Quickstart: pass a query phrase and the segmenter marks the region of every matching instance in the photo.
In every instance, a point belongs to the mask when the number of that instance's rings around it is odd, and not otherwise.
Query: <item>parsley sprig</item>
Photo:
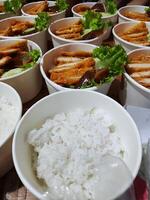
[[[18,10],[22,7],[22,0],[6,0],[4,3],[4,8],[6,12],[9,12],[17,14]]]
[[[66,10],[69,6],[69,4],[65,1],[67,0],[56,0],[56,6],[58,7],[59,11],[61,11]]]
[[[108,13],[113,14],[115,14],[117,10],[117,4],[115,0],[105,0],[106,9]]]
[[[50,16],[47,14],[49,13],[43,12],[39,13],[38,12],[38,17],[35,18],[35,26],[36,30],[41,31],[42,31],[48,27],[50,20]]]
[[[83,35],[87,34],[94,31],[101,30],[105,29],[112,25],[110,22],[105,22],[102,20],[102,16],[101,13],[92,11],[90,10],[89,10],[85,12],[83,16],[83,20],[82,21],[84,29]]]

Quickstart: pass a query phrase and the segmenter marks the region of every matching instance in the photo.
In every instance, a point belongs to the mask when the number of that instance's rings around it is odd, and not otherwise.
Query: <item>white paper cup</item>
[[[47,33],[45,29],[44,31],[38,32],[35,33],[22,36],[0,36],[0,39],[27,39],[32,41],[38,44],[40,47],[43,53],[45,53],[47,50],[47,40],[46,33]],[[16,17],[11,17],[0,21],[0,31],[5,29],[10,25],[13,20],[24,21],[28,21],[34,23],[35,21],[35,17],[31,16],[14,16]]]
[[[126,73],[124,74],[125,78],[125,83],[124,96],[124,100],[125,104],[130,105],[137,106],[141,107],[150,108],[150,89],[146,88],[145,87],[141,85],[132,78],[129,74]],[[150,53],[150,49],[142,48],[143,49],[138,49],[130,52],[128,55],[128,57],[132,57],[134,55],[139,55],[141,52],[143,55],[144,51],[145,53],[148,52]]]
[[[97,37],[93,38],[94,39],[84,40],[75,40],[65,39],[60,37],[55,34],[55,32],[58,28],[63,27],[69,26],[68,25],[79,21],[80,18],[78,17],[69,17],[67,18],[61,19],[56,21],[49,26],[48,31],[52,38],[53,46],[56,47],[60,45],[62,45],[68,43],[85,43],[97,45],[100,45],[106,36],[110,30],[108,29],[103,31],[103,33]]]
[[[39,92],[42,86],[42,78],[39,67],[40,57],[35,66],[16,75],[11,77],[5,78],[0,78],[0,82],[1,81],[10,85],[14,88],[15,88],[21,97],[23,103],[27,102],[34,98]],[[20,40],[18,39],[12,39],[10,40],[0,40],[0,47],[7,44],[13,44]],[[29,41],[28,39],[28,46],[32,48],[33,49],[37,49],[41,52],[40,53],[42,57],[42,53],[40,48],[37,44],[32,41]]]
[[[118,10],[119,22],[119,23],[131,21],[136,21],[136,22],[139,20],[129,18],[124,15],[124,14],[126,11],[130,11],[133,12],[131,11],[143,13],[145,12],[145,8],[149,8],[147,6],[135,5],[131,5],[122,7]]]
[[[22,7],[21,11],[24,16],[30,16],[32,15],[28,13],[28,9],[32,8],[33,6],[38,4],[44,1],[37,1],[39,2],[34,2],[26,4]],[[67,11],[63,10],[65,11],[56,12],[58,13],[52,14],[50,15],[51,19],[51,23],[57,20],[65,17],[65,12]],[[56,2],[54,1],[48,1],[48,5],[50,6],[54,6]],[[37,15],[33,15],[31,16],[35,16]]]
[[[82,51],[92,51],[92,50],[97,47],[94,45],[82,43],[70,43],[72,44],[68,44],[62,45],[59,47],[54,48],[46,53],[43,57],[41,61],[40,68],[42,75],[45,81],[50,94],[54,92],[68,90],[77,90],[75,89],[74,89],[63,87],[57,84],[50,80],[47,76],[47,74],[50,68],[52,68],[54,65],[55,60],[58,55],[60,55],[60,52],[63,51],[81,51],[82,48]],[[81,90],[90,90],[99,92],[104,94],[108,94],[107,93],[110,87],[111,83],[105,83],[98,87],[96,87],[96,86],[84,89]]]
[[[93,5],[97,2],[83,2],[85,3],[80,3],[73,6],[72,8],[72,12],[74,17],[81,17],[82,15],[76,12],[76,10],[79,6],[84,5],[86,5],[90,7],[95,6]],[[115,14],[108,16],[102,16],[102,19],[105,21],[110,21],[114,24],[118,22],[117,21],[118,16],[117,11]]]
[[[143,48],[144,46],[132,43],[125,40],[120,37],[119,34],[124,33],[122,32],[129,28],[137,24],[139,22],[124,22],[119,24],[118,24],[114,26],[113,30],[112,30],[114,38],[116,44],[119,44],[123,46],[123,48],[127,51],[125,52],[129,52],[131,51],[139,48]],[[150,24],[146,24],[149,31],[150,31]],[[149,49],[150,49],[150,47],[144,47]]]

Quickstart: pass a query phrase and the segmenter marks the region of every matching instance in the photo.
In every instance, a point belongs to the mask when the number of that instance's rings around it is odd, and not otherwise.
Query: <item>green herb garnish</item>
[[[150,17],[150,7],[148,7],[146,8],[145,9],[146,14]]]
[[[58,7],[59,11],[61,11],[66,10],[69,6],[69,4],[65,1],[67,0],[56,0],[56,6]]]
[[[4,8],[6,12],[11,12],[16,14],[18,11],[22,6],[22,1],[20,0],[8,0],[4,1]]]
[[[32,60],[32,61],[21,66],[18,66],[18,67],[5,72],[1,77],[2,78],[6,78],[14,76],[21,73],[30,68],[34,67],[40,56],[40,51],[36,49],[35,49],[33,50],[32,50],[25,55],[25,58],[29,58],[27,59],[31,58]]]
[[[28,52],[26,56],[32,59],[33,60],[29,63],[24,64],[22,67],[26,69],[31,68],[33,67],[38,60],[40,56],[40,51],[36,49],[33,49],[35,50],[30,50],[32,51]]]
[[[102,16],[101,13],[92,11],[90,10],[89,10],[85,12],[83,16],[83,20],[82,21],[84,29],[83,33],[84,34],[82,35],[87,34],[93,31],[102,30],[105,28],[108,28],[106,27],[110,26],[110,22],[105,22],[102,20]]]
[[[102,68],[108,68],[109,70],[109,77],[107,77],[106,81],[109,81],[116,76],[120,75],[122,74],[124,70],[124,66],[126,65],[127,61],[127,55],[125,51],[121,45],[116,45],[112,47],[107,46],[103,46],[95,48],[93,51],[93,57],[96,58],[96,63],[97,67]]]
[[[144,9],[146,13],[147,12],[150,12],[150,7],[148,7]]]
[[[115,14],[117,10],[117,4],[115,0],[105,0],[106,9],[108,13],[113,14]]]
[[[33,61],[33,62],[37,62],[38,58],[39,60],[40,55],[40,51],[36,49],[32,50],[29,52],[29,57],[31,57]]]
[[[41,31],[45,30],[48,26],[50,21],[50,17],[47,12],[40,12],[42,13],[38,13],[38,17],[35,18],[35,26],[36,30]]]
[[[150,32],[147,36],[148,42],[150,42]]]
[[[103,29],[104,27],[104,22],[102,21],[102,17],[101,13],[90,11],[92,10],[88,10],[88,12],[87,10],[83,16],[83,23],[84,29],[88,29],[95,30]]]

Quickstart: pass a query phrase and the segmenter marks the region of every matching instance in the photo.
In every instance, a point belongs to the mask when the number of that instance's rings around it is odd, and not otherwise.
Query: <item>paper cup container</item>
[[[150,89],[146,88],[145,87],[141,85],[132,78],[131,77],[129,74],[126,73],[124,74],[125,78],[125,86],[126,86],[124,90],[125,95],[125,104],[130,105],[143,107],[148,108],[150,108]],[[130,58],[133,55],[139,55],[140,53],[144,53],[149,52],[150,54],[150,49],[147,49],[143,48],[141,49],[135,50],[130,52],[128,55]]]
[[[113,29],[112,30],[114,38],[116,44],[118,44],[122,45],[124,49],[125,49],[127,53],[131,51],[136,49],[143,48],[144,46],[132,43],[125,40],[120,37],[119,34],[126,30],[127,29],[137,24],[139,22],[125,22],[115,25]],[[147,27],[150,32],[150,24],[147,24]],[[150,47],[144,47],[149,49],[150,49]]]
[[[12,38],[19,39],[27,39],[32,41],[38,44],[40,47],[43,53],[45,53],[47,50],[47,45],[46,30],[39,32],[37,32],[35,33],[22,36],[0,36],[0,39],[14,39]],[[5,29],[10,25],[13,20],[24,21],[28,21],[34,23],[35,21],[35,17],[31,16],[14,16],[16,17],[11,17],[0,21],[0,31]]]
[[[124,14],[126,11],[130,11],[133,12],[131,11],[143,13],[145,12],[145,8],[149,8],[147,6],[135,5],[131,5],[127,6],[121,7],[118,11],[119,20],[118,18],[119,22],[119,23],[131,21],[136,21],[136,22],[139,20],[129,18],[124,16]]]
[[[4,83],[0,82],[0,96],[3,97],[3,96],[7,98],[12,105],[17,108],[16,110],[16,114],[14,126],[12,126],[12,130],[6,135],[3,135],[3,133],[1,133],[0,138],[0,177],[4,175],[6,173],[11,169],[13,165],[12,158],[12,137],[15,130],[15,128],[21,117],[22,113],[22,103],[20,97],[16,91],[10,86]],[[9,119],[9,116],[8,117]]]
[[[21,11],[22,15],[27,16],[32,16],[37,17],[37,15],[32,15],[28,13],[28,9],[33,7],[33,6],[38,4],[44,1],[40,1],[38,2],[34,2],[26,4],[22,7]],[[55,21],[59,19],[65,18],[66,10],[58,12],[54,14],[51,14],[50,16],[50,24]],[[48,32],[47,30],[46,33],[47,40],[51,42],[51,37]],[[50,6],[54,6],[56,2],[54,1],[48,1],[48,5]]]
[[[28,9],[29,9],[42,2],[44,1],[37,1],[39,2],[34,2],[26,4],[22,7],[21,11],[24,16],[30,16],[32,15],[28,13]],[[65,12],[67,11],[63,10],[65,11],[56,12],[58,13],[52,14],[50,15],[51,19],[51,22],[53,22],[57,20],[65,17]],[[56,2],[54,1],[48,1],[48,5],[50,6],[54,6]],[[35,16],[37,15],[33,15],[31,16]]]
[[[58,28],[63,27],[65,27],[69,25],[70,24],[77,22],[80,18],[78,17],[68,17],[70,18],[66,18],[58,20],[53,23],[49,26],[48,31],[52,38],[53,46],[56,47],[60,45],[62,45],[68,43],[87,43],[96,45],[100,45],[102,42],[103,38],[105,35],[107,31],[108,30],[104,30],[104,32],[99,36],[92,39],[86,40],[75,40],[65,39],[60,37],[56,35],[55,36],[55,32]]]
[[[46,53],[43,57],[41,61],[40,68],[42,75],[46,83],[48,90],[50,94],[54,92],[68,90],[77,90],[75,89],[74,89],[63,87],[55,83],[48,78],[47,74],[50,68],[54,66],[54,63],[57,56],[61,54],[59,53],[62,51],[81,51],[82,48],[82,51],[92,51],[97,46],[88,44],[80,43],[70,43],[72,44],[68,44],[62,45],[59,47],[54,48]],[[104,94],[108,94],[107,93],[109,89],[111,84],[109,83],[105,84],[104,84],[99,87],[94,87],[83,89],[81,90],[88,90],[97,91]]]
[[[15,88],[16,90],[19,94],[21,98],[23,103],[27,102],[34,98],[39,92],[42,86],[42,77],[40,73],[40,69],[39,66],[40,58],[37,62],[37,64],[33,67],[23,72],[11,77],[7,78],[0,78],[0,81],[8,84]],[[12,39],[10,40],[0,40],[0,47],[2,47],[4,45],[8,44],[8,45],[16,43],[20,39]],[[29,41],[28,39],[28,44],[29,48],[36,49],[38,49],[42,55],[41,49],[40,48],[37,44],[32,41]]]
[[[72,8],[72,12],[74,17],[82,17],[82,15],[77,12],[76,11],[77,8],[83,5],[85,5],[89,7],[91,7],[95,5],[97,3],[95,2],[83,2],[85,3],[80,3],[73,6]],[[115,14],[107,16],[102,16],[102,19],[106,21],[110,21],[114,24],[117,23],[118,16],[117,11]]]

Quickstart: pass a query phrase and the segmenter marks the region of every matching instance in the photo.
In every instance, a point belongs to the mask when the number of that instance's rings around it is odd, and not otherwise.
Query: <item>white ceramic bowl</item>
[[[65,39],[60,37],[55,34],[55,32],[58,28],[63,27],[65,27],[69,25],[70,24],[77,22],[80,18],[78,17],[69,17],[67,18],[61,19],[56,21],[49,26],[48,31],[52,38],[53,46],[56,47],[63,44],[70,43],[76,43],[80,42],[83,43],[87,43],[96,45],[100,45],[102,42],[108,31],[109,30],[106,30],[99,36],[89,40],[75,40]]]
[[[0,78],[0,81],[4,82],[10,85],[15,88],[21,97],[23,103],[27,102],[34,98],[39,92],[41,88],[42,84],[42,78],[39,67],[40,57],[36,65],[33,67],[14,76],[6,78]],[[21,39],[10,39],[8,40],[0,40],[0,47],[7,44],[10,45],[15,43],[18,41],[23,40]],[[41,52],[40,53],[42,57],[42,53],[40,48],[37,44],[32,41],[28,40],[28,47],[33,49],[37,49]]]
[[[35,33],[22,36],[0,36],[0,39],[13,39],[11,38],[19,39],[17,38],[23,39],[27,39],[32,41],[38,44],[40,47],[43,53],[45,53],[47,50],[47,39],[46,35],[47,33],[45,29],[44,31],[38,32]],[[34,23],[35,21],[35,17],[33,16],[14,16],[16,17],[12,17],[4,19],[0,21],[0,31],[7,28],[13,20],[24,21],[28,21]]]
[[[48,117],[51,117],[58,113],[71,111],[77,108],[89,109],[95,107],[99,107],[105,110],[112,115],[114,121],[118,130],[117,133],[120,137],[125,149],[124,161],[129,169],[133,178],[137,175],[140,166],[142,154],[141,142],[138,130],[134,122],[130,116],[124,108],[112,99],[106,96],[96,92],[90,91],[77,90],[75,91],[66,91],[55,93],[44,98],[32,106],[25,114],[17,126],[13,141],[13,159],[16,170],[20,178],[23,183],[37,198],[42,200],[46,199],[43,195],[46,193],[47,189],[42,187],[35,176],[32,166],[31,150],[30,146],[27,142],[27,135],[29,131],[40,126]],[[122,181],[127,188],[123,188],[121,184],[116,194],[112,194],[116,197],[122,193],[130,186],[131,182],[125,183],[123,178]]]
[[[40,3],[44,1],[40,1],[38,2],[34,2],[26,4],[22,7],[21,11],[24,16],[30,16],[30,14],[28,14],[27,10],[35,5],[39,4]],[[51,22],[53,22],[57,20],[65,17],[65,13],[66,11],[65,10],[63,11],[58,12],[54,14],[49,15],[51,16]],[[56,2],[54,1],[48,1],[48,5],[50,6],[54,6]],[[34,16],[36,16],[35,14]]]
[[[146,88],[145,87],[141,85],[132,78],[129,74],[125,73],[126,87],[124,93],[125,91],[125,102],[127,105],[131,105],[143,107],[150,108],[150,89]],[[133,56],[148,52],[150,53],[150,49],[142,48],[143,49],[139,49],[131,51],[128,55],[129,58]]]
[[[82,5],[86,5],[90,7],[91,7],[97,2],[83,2],[85,3],[80,3],[73,6],[72,8],[72,12],[74,17],[79,17],[83,16],[81,15],[80,14],[76,12],[76,8]],[[118,16],[117,11],[115,14],[108,16],[103,16],[102,19],[107,21],[111,21],[113,24],[117,23],[117,20]]]
[[[94,45],[82,43],[72,43],[68,44],[62,45],[58,47],[56,47],[47,52],[43,57],[41,61],[40,68],[42,75],[46,83],[47,87],[49,91],[49,93],[52,93],[57,91],[70,90],[77,90],[75,89],[74,89],[63,87],[57,84],[52,81],[47,77],[47,73],[51,67],[52,68],[55,64],[55,60],[58,55],[60,55],[60,52],[63,51],[92,51],[92,50],[97,47]],[[109,89],[111,84],[109,83],[105,83],[107,84],[104,84],[99,87],[94,87],[83,89],[81,90],[91,90],[100,92],[104,94],[108,94],[107,93]]]
[[[129,5],[127,6],[122,7],[118,10],[119,22],[120,23],[130,21],[136,21],[136,22],[139,20],[132,19],[124,16],[124,12],[128,11],[132,11],[136,12],[134,11],[138,12],[143,13],[146,11],[143,9],[147,8],[147,6],[135,5]]]
[[[124,48],[126,51],[127,52],[131,51],[135,49],[142,48],[143,46],[144,48],[144,46],[132,43],[125,40],[121,38],[118,34],[123,33],[123,31],[133,26],[139,22],[125,22],[118,24],[114,26],[113,30],[112,30],[114,38],[116,44],[121,44]],[[150,33],[150,24],[147,23],[146,25]],[[150,48],[150,47],[145,47],[146,48]]]
[[[3,133],[0,134],[0,177],[6,173],[12,166],[12,154],[11,156],[12,150],[12,136],[15,130],[15,128],[17,124],[21,117],[22,111],[22,105],[20,97],[16,91],[10,86],[4,83],[0,82],[0,97],[6,97],[13,106],[16,107],[16,115],[14,125],[11,129],[11,130],[7,135],[3,135]],[[8,118],[9,120],[9,115]]]

